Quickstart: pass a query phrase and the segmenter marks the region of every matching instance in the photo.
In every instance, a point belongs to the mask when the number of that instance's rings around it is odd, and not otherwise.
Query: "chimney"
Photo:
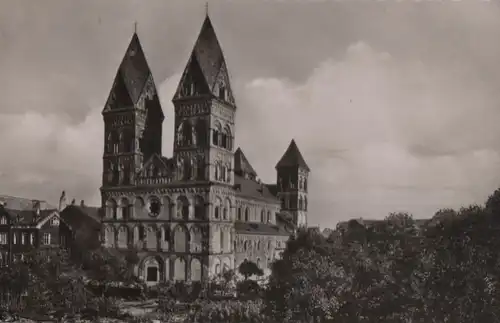
[[[82,199],[80,203],[81,208],[82,207],[85,207],[85,203],[83,199]]]
[[[76,200],[73,198],[71,202],[71,204],[73,207],[76,203]]]
[[[40,211],[41,207],[40,201],[36,200],[32,200],[33,210],[36,214],[38,216],[40,215]]]
[[[66,199],[66,195],[65,191],[62,191],[61,196],[59,202],[59,212],[63,211],[66,208],[67,204]]]

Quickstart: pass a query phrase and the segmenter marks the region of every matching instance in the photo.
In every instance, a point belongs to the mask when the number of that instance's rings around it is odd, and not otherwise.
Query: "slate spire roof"
[[[256,171],[254,169],[251,165],[241,149],[242,148],[237,148],[234,155],[234,173],[240,176],[244,176],[244,174],[247,174],[256,177],[257,175]]]
[[[200,88],[213,95],[218,96],[218,93],[215,93],[217,81],[224,78],[226,90],[232,103],[232,92],[229,83],[229,77],[223,52],[217,37],[212,23],[207,13],[200,32],[194,46],[189,60],[179,83],[174,99],[180,98],[182,89],[193,77],[197,79]]]
[[[284,167],[300,167],[310,171],[310,169],[304,159],[294,139],[293,138],[287,149],[282,157],[276,165],[276,169]]]
[[[135,31],[134,33],[117,71],[113,85],[104,110],[106,111],[115,107],[123,108],[134,106],[138,101],[146,86],[148,79],[152,78],[152,75],[138,35]]]

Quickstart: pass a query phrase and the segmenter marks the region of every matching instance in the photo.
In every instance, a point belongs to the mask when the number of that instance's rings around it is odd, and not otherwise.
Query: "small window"
[[[59,226],[59,221],[58,217],[54,216],[55,217],[51,218],[50,223],[51,226],[56,227],[54,226]]]
[[[0,233],[0,244],[2,245],[6,245],[7,243],[7,233]]]
[[[44,233],[43,236],[43,244],[46,245],[50,245],[51,243],[51,234],[49,233]]]
[[[151,216],[158,216],[160,212],[161,206],[160,201],[157,199],[151,199],[150,203],[149,210]]]
[[[2,216],[0,219],[0,225],[6,225],[7,223],[7,218],[6,216]]]

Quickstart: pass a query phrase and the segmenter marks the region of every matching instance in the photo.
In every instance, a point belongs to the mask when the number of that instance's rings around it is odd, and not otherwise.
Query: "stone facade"
[[[207,16],[173,99],[175,110],[173,156],[169,158],[162,156],[162,125],[164,117],[154,82],[138,37],[135,33],[120,66],[102,114],[105,126],[102,184],[101,191],[103,213],[102,226],[102,242],[105,247],[137,250],[140,260],[137,270],[138,275],[153,284],[165,280],[179,280],[200,281],[237,267],[244,259],[253,260],[264,270],[278,254],[297,225],[307,225],[307,183],[309,170],[293,140],[277,166],[278,184],[269,185],[262,183],[240,148],[234,150],[236,106],[224,57],[210,20]]]

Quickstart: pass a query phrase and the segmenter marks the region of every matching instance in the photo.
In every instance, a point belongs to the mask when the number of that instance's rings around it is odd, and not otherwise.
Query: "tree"
[[[240,265],[238,268],[239,273],[244,276],[245,280],[248,280],[251,276],[255,275],[257,276],[261,276],[264,274],[262,270],[253,262],[252,261],[244,260]]]

